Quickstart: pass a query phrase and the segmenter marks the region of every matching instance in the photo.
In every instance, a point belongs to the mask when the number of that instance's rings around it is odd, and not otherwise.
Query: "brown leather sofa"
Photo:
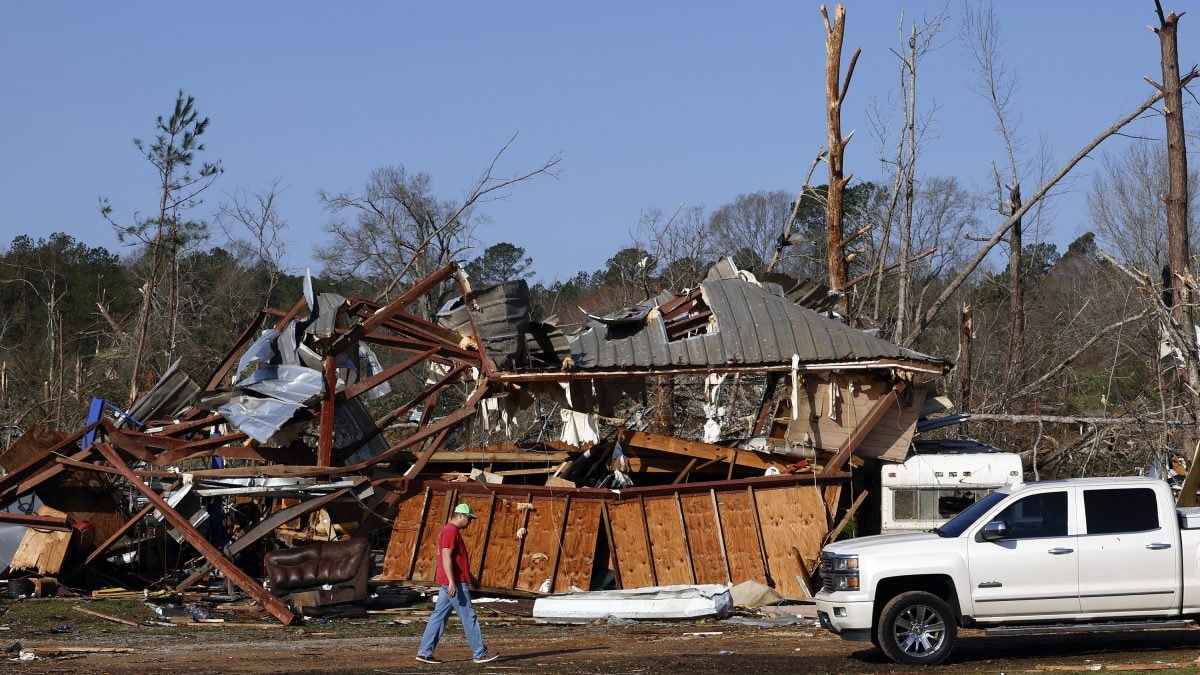
[[[366,599],[368,594],[370,551],[369,540],[362,538],[341,541],[322,542],[293,548],[268,552],[265,557],[265,565],[270,589],[273,594],[284,599],[296,612],[308,607],[353,602]]]

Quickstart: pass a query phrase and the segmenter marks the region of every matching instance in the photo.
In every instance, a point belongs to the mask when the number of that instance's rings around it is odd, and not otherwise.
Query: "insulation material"
[[[583,413],[567,409],[560,410],[563,427],[560,441],[575,447],[596,444],[599,440],[596,415]]]

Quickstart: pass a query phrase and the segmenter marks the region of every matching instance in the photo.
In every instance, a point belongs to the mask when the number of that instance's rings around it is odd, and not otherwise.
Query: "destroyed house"
[[[159,578],[176,591],[192,588],[214,569],[286,623],[306,604],[351,600],[362,593],[365,562],[323,542],[376,540],[385,550],[380,582],[432,584],[435,536],[455,503],[468,502],[481,518],[466,534],[477,576],[490,589],[539,593],[596,588],[762,581],[789,598],[810,593],[819,548],[843,528],[865,496],[846,490],[851,466],[863,460],[903,461],[931,379],[948,369],[939,359],[901,348],[794,302],[800,296],[827,306],[827,297],[803,285],[762,282],[724,262],[695,288],[660,295],[613,314],[590,317],[582,330],[569,336],[551,323],[531,321],[523,281],[474,291],[457,265],[446,266],[385,303],[311,292],[288,311],[261,311],[202,386],[174,366],[127,412],[100,414],[75,434],[32,438],[0,456],[0,508],[40,496],[38,513],[0,513],[0,523],[29,528],[30,549],[39,547],[36,532],[67,533],[39,574],[74,574],[93,566],[113,579]],[[631,402],[646,401],[648,385],[684,381],[705,391],[694,438],[660,433]],[[343,594],[280,582],[264,591],[261,578],[283,579],[303,558],[347,560]],[[539,411],[558,437],[471,444],[480,427],[501,429],[524,411]],[[82,480],[110,497],[102,515],[51,506],[64,479]],[[165,537],[176,543],[183,566],[148,560],[149,543]],[[434,321],[408,312],[418,298],[451,294]],[[422,387],[392,387],[404,373],[420,375]],[[72,533],[93,520],[101,523],[87,542]],[[754,392],[729,406],[722,389]],[[301,546],[308,552],[289,556],[262,552]]]

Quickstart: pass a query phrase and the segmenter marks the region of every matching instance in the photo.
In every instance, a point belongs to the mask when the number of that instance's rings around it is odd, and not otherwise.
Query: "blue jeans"
[[[456,595],[450,598],[447,586],[440,586],[435,608],[430,617],[418,649],[418,655],[431,657],[439,642],[452,609],[456,611],[461,620],[469,644],[476,659],[484,657],[488,651],[483,639],[477,618],[471,601],[468,583],[458,583]]]

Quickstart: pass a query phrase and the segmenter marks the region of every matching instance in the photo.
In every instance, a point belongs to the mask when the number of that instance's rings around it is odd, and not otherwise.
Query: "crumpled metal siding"
[[[941,364],[942,360],[900,347],[795,304],[782,295],[774,285],[768,290],[740,279],[720,279],[701,284],[704,299],[715,318],[717,331],[669,342],[660,316],[630,332],[628,328],[619,328],[594,321],[571,341],[572,359],[578,368],[696,366],[736,364],[741,365],[777,364],[789,362],[795,353],[804,362],[871,361],[882,359],[902,359]]]

